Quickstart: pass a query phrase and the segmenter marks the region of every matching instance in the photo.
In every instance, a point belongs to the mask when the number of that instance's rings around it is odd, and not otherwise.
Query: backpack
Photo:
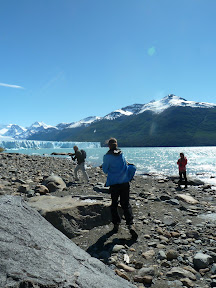
[[[131,181],[133,178],[135,174],[136,170],[136,166],[133,164],[128,164],[127,168],[129,169],[127,169],[129,181]]]
[[[82,148],[80,151],[82,155],[83,159],[86,159],[86,155],[87,157],[86,153]]]

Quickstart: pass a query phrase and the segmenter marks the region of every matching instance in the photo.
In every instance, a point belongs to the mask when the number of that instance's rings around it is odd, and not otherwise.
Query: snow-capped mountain
[[[138,113],[142,113],[148,110],[149,110],[155,113],[160,113],[169,108],[173,106],[180,106],[187,107],[185,106],[196,108],[215,108],[216,106],[216,104],[202,102],[188,101],[182,98],[172,94],[169,95],[165,97],[160,100],[156,101],[154,100],[148,103],[149,104],[144,104],[143,106]]]
[[[72,123],[67,127],[70,128],[75,128],[83,126],[87,126],[92,123],[101,119],[101,117],[95,116],[91,116],[89,117],[88,117],[77,122]]]
[[[137,114],[143,106],[143,104],[136,104],[128,106],[127,106],[123,108],[116,110],[108,114],[104,117],[103,118],[103,119],[112,120],[113,120],[122,116],[130,116],[134,114]]]
[[[88,117],[83,119],[79,121],[70,123],[60,123],[55,127],[58,128],[60,130],[71,128],[75,128],[83,126],[87,126],[92,123],[101,119],[101,117],[95,116],[90,116]]]
[[[37,122],[33,123],[30,127],[27,127],[25,131],[19,134],[14,137],[16,139],[26,139],[32,135],[39,132],[43,132],[49,129],[49,130],[52,129],[58,129],[54,126],[48,125],[42,122]]]
[[[77,128],[83,126],[87,126],[96,121],[100,120],[101,118],[102,117],[95,116],[91,116],[77,122],[67,123],[60,123],[56,126],[54,126],[48,125],[42,122],[37,122],[33,123],[30,127],[24,128],[18,125],[14,124],[4,125],[0,125],[0,136],[2,140],[5,139],[3,140],[9,139],[7,140],[16,139],[28,139],[28,138],[36,133],[51,132],[57,130],[62,130],[70,128]]]
[[[11,124],[7,125],[0,125],[0,136],[1,140],[6,140],[4,141],[10,140],[21,134],[26,131],[26,128],[23,127],[15,124]]]
[[[216,104],[202,102],[188,101],[184,99],[173,94],[169,94],[169,95],[165,97],[160,100],[153,100],[150,102],[146,104],[136,104],[128,106],[125,107],[114,111],[106,115],[103,119],[112,120],[123,116],[127,116],[136,115],[142,113],[146,111],[150,111],[154,113],[160,113],[169,108],[175,106],[180,106],[187,107],[185,106],[196,108],[215,108]]]
[[[10,126],[11,125],[6,125],[0,124],[0,136],[4,135],[8,130]]]
[[[18,125],[13,124],[7,125],[0,125],[0,137],[10,137],[16,139],[28,139],[32,136],[36,134],[38,140],[43,135],[42,139],[51,139],[54,137],[53,134],[60,135],[61,131],[68,129],[87,127],[99,123],[103,120],[107,120],[111,121],[116,119],[120,117],[124,117],[124,120],[131,116],[139,115],[147,111],[151,111],[153,114],[157,114],[161,113],[167,109],[171,107],[181,107],[204,108],[216,108],[216,104],[202,102],[188,101],[184,99],[173,94],[171,94],[159,100],[154,100],[146,104],[135,104],[118,109],[110,113],[103,117],[91,116],[76,122],[66,123],[60,123],[56,126],[48,125],[42,122],[37,122],[33,123],[30,127],[24,128]],[[93,131],[98,131],[94,127]]]
[[[9,128],[5,134],[4,132],[4,136],[15,137],[20,134],[25,132],[27,129],[18,125],[14,124],[10,124],[9,126],[8,124]]]

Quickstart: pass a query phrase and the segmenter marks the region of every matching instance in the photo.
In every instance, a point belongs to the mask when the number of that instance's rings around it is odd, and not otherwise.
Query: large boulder
[[[202,180],[195,178],[191,177],[187,177],[187,185],[196,186],[204,185],[205,184]],[[178,175],[174,175],[174,176],[167,177],[175,183],[178,184],[179,182],[179,177]],[[181,183],[184,184],[184,182]]]
[[[77,246],[69,239],[41,216],[36,210],[32,208],[19,197],[11,196],[0,196],[0,240],[1,238],[0,249],[1,260],[0,269],[0,287],[21,288],[21,287],[58,288],[80,287],[85,288],[107,288],[135,288],[135,286],[114,274],[114,272],[97,259],[90,257],[91,256]]]
[[[110,205],[110,201],[102,201],[94,200],[90,195],[90,198],[84,197],[84,201],[77,197],[73,198],[70,196],[61,197],[51,196],[47,196],[43,195],[45,196],[35,197],[29,199],[29,205],[34,208],[38,210],[42,216],[46,218],[49,222],[68,237],[71,238],[80,234],[80,229],[89,230],[95,227],[105,225],[111,223]]]
[[[62,178],[56,175],[52,175],[48,177],[43,181],[43,185],[45,185],[49,190],[49,192],[54,192],[58,190],[61,191],[66,188],[66,185]]]

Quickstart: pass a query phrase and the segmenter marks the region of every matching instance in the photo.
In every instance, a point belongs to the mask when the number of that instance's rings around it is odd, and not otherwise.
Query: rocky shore
[[[125,284],[102,284],[91,281],[90,287],[142,287],[162,288],[189,287],[204,288],[216,286],[216,188],[195,179],[189,179],[187,189],[182,185],[179,189],[177,176],[160,178],[152,175],[137,175],[131,183],[131,201],[136,225],[139,236],[136,241],[132,239],[123,219],[118,233],[113,234],[109,211],[110,199],[108,188],[104,187],[106,176],[99,167],[88,167],[87,171],[90,179],[90,183],[79,182],[74,182],[74,163],[68,158],[33,156],[18,154],[0,153],[0,198],[10,195],[10,197],[18,197],[24,200],[25,205],[38,212],[56,228],[66,235],[68,240],[74,243],[90,255],[92,260],[96,258],[103,262],[108,271],[112,270],[119,279],[125,279]],[[36,286],[20,286],[4,286],[8,287],[88,287],[82,284],[67,286],[60,284],[51,284],[54,286],[39,286],[43,284],[33,284]],[[104,274],[113,275],[105,270]],[[1,238],[1,245],[5,240]],[[87,259],[86,253],[83,259]],[[96,265],[92,261],[92,266]]]

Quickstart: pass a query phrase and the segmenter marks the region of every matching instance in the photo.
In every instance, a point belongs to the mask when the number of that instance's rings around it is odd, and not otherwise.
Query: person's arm
[[[109,163],[107,158],[105,154],[103,158],[103,162],[102,166],[103,172],[107,174],[109,169]]]
[[[52,152],[51,155],[69,155],[69,153],[62,153]]]

